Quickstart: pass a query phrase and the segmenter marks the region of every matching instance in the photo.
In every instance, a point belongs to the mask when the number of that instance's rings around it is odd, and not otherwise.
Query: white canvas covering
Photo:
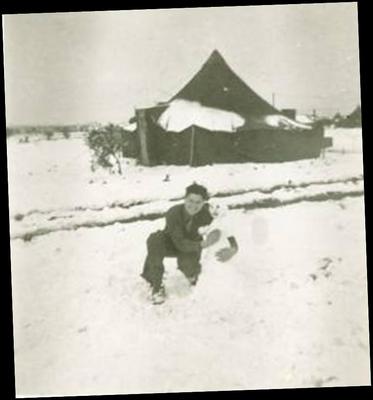
[[[211,131],[235,132],[240,127],[244,125],[245,121],[241,116],[233,112],[218,109],[204,106],[197,102],[177,99],[171,102],[169,106],[161,115],[158,120],[158,123],[165,131],[180,132],[194,125]]]
[[[296,128],[301,129],[311,129],[313,128],[309,126],[295,121],[282,115],[278,114],[276,115],[269,115],[265,117],[265,122],[269,125],[273,127],[276,127],[284,129],[292,129]]]

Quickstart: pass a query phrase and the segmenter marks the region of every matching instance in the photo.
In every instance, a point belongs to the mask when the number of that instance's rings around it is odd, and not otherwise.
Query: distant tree
[[[22,137],[18,139],[18,143],[29,143],[29,136],[25,135],[27,136]]]
[[[48,140],[52,139],[53,135],[53,131],[51,130],[46,130],[45,133],[46,139]]]
[[[69,127],[65,126],[61,128],[62,133],[65,139],[69,139],[70,137],[70,132]]]
[[[111,124],[109,125],[90,130],[86,139],[87,146],[93,151],[93,156],[91,168],[94,172],[97,166],[107,169],[114,173],[123,174],[122,162],[127,158],[136,157],[136,147],[134,135],[129,132],[125,131],[122,127]]]
[[[15,129],[10,127],[6,127],[6,136],[9,137],[15,133]]]

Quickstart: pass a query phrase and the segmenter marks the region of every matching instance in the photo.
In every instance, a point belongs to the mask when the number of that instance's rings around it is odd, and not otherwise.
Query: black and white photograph
[[[2,14],[12,306],[16,397],[35,397],[226,391],[361,386],[371,386],[366,245],[358,9],[358,2],[323,3],[25,13]]]

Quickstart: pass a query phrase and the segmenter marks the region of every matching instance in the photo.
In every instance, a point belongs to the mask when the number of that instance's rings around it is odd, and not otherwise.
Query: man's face
[[[202,208],[205,202],[205,201],[202,196],[198,194],[191,193],[186,196],[184,201],[185,207],[186,210],[189,215],[194,215],[198,213]]]

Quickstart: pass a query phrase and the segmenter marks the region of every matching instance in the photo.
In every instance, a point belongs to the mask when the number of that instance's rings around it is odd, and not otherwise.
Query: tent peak
[[[180,99],[192,101],[196,101],[204,106],[233,112],[251,119],[255,116],[260,116],[280,113],[276,109],[257,94],[233,71],[217,49],[215,49],[204,63],[200,69],[186,85],[175,95],[170,100]]]
[[[221,53],[216,49],[215,48],[209,57],[207,61],[209,62],[216,61],[225,61]]]

